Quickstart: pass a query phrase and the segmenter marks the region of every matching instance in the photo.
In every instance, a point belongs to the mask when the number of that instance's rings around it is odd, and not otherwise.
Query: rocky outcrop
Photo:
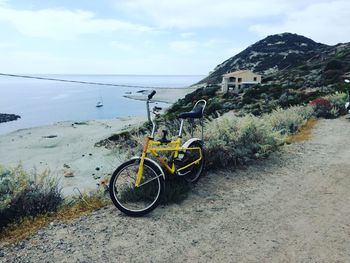
[[[12,114],[0,113],[0,123],[12,121],[16,120],[22,117],[18,116],[20,115]]]

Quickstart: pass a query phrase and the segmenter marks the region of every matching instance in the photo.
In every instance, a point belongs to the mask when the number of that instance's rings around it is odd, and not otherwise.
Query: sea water
[[[142,86],[137,88],[126,87],[103,86],[90,84],[74,83],[22,78],[0,76],[0,113],[18,114],[22,117],[15,121],[0,123],[0,134],[2,134],[19,129],[47,125],[61,121],[83,121],[95,119],[107,119],[119,117],[136,116],[140,116],[145,115],[145,102],[124,98],[123,95],[130,92],[134,93],[144,87],[154,87],[185,88],[201,80],[205,76],[195,75],[178,76],[136,75],[34,75],[40,77],[79,81],[95,82],[122,85]],[[104,107],[96,108],[96,103],[100,100],[102,96]]]

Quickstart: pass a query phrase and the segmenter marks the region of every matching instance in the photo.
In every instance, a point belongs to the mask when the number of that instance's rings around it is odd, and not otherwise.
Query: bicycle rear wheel
[[[184,178],[187,182],[194,183],[198,181],[200,176],[204,170],[205,160],[204,152],[202,143],[199,141],[194,141],[187,147],[190,148],[200,148],[202,154],[202,158],[199,162],[198,164],[195,164],[189,167],[189,171],[184,175]],[[200,158],[200,152],[197,150],[193,150],[191,151],[187,151],[186,153],[186,157],[192,162]]]
[[[164,190],[164,182],[161,170],[149,160],[145,160],[144,165],[144,171],[141,182],[139,187],[135,187],[136,178],[139,167],[140,159],[132,159],[119,166],[112,175],[109,186],[110,196],[115,206],[121,211],[130,216],[141,216],[146,214],[153,210],[158,204],[161,198],[161,196]]]

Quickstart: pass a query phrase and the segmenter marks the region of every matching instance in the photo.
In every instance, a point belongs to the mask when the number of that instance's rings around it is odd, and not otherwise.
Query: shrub
[[[305,124],[306,120],[312,117],[314,111],[312,107],[293,106],[285,110],[280,108],[273,110],[271,114],[263,116],[264,121],[270,125],[273,131],[277,131],[283,134],[287,134],[295,133],[301,127]]]
[[[244,163],[249,160],[264,157],[273,151],[280,145],[285,142],[287,135],[294,133],[300,129],[313,114],[313,107],[300,107],[292,107],[286,110],[277,109],[270,114],[267,114],[260,118],[250,115],[242,117],[237,117],[232,114],[226,114],[216,119],[206,123],[205,129],[206,157],[207,169],[218,167],[225,168],[240,163]]]
[[[349,96],[345,93],[341,92],[342,93],[337,93],[326,96],[324,98],[329,101],[332,107],[332,108],[330,111],[331,116],[334,117],[334,118],[346,113],[345,107],[344,106],[347,101],[348,97]]]
[[[278,145],[282,142],[281,137],[278,133],[274,132],[259,118],[249,115],[242,118],[235,117],[231,114],[227,114],[206,124],[205,140],[206,146],[207,168],[219,167],[224,168],[234,164],[243,163],[250,159],[266,156],[270,152]]]
[[[315,115],[318,117],[330,118],[331,116],[330,112],[332,108],[330,101],[324,98],[317,98],[309,103],[310,106],[314,107]]]
[[[340,60],[332,60],[330,61],[326,64],[325,71],[330,70],[339,70],[343,69],[344,65],[343,64]]]
[[[35,173],[31,176],[24,171],[21,165],[19,165],[12,169],[6,169],[0,166],[0,228],[1,228],[23,217],[36,215],[54,211],[59,207],[63,200],[61,193],[61,189],[56,179],[49,175],[47,171],[40,174]]]

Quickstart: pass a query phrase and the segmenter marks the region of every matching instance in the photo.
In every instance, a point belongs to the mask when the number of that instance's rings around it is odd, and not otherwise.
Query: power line
[[[14,74],[0,73],[0,76],[14,77],[21,78],[36,79],[41,80],[45,80],[62,82],[77,83],[81,84],[98,85],[105,86],[124,87],[138,88],[147,89],[165,89],[170,87],[163,87],[145,86],[137,85],[117,84],[109,83],[93,82],[87,81],[71,80],[65,79],[51,78],[34,76],[22,75]]]

